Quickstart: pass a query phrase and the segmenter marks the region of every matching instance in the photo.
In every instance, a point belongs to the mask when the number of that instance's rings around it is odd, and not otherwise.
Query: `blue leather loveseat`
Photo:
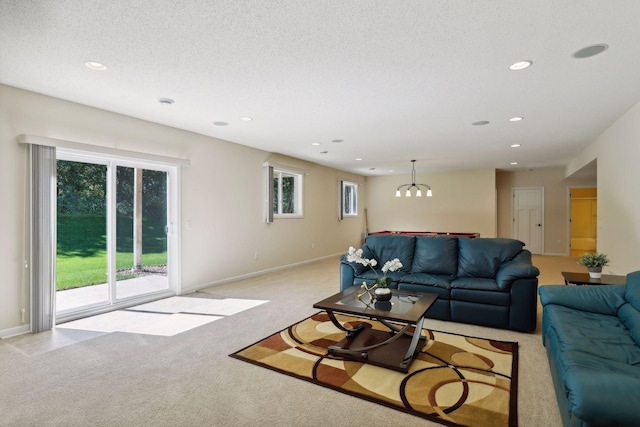
[[[537,319],[537,290],[539,270],[531,264],[531,253],[523,248],[524,244],[518,240],[498,238],[473,238],[445,236],[369,235],[363,248],[363,258],[376,259],[378,269],[388,260],[398,257],[404,266],[399,270],[386,275],[392,278],[390,288],[436,293],[439,297],[427,313],[427,317],[526,332],[535,331]],[[340,266],[341,291],[351,286],[374,282],[377,276],[371,267],[349,262],[343,255]]]
[[[546,349],[557,398],[564,426],[640,426],[640,271],[627,275],[627,285],[591,286],[541,286],[539,292],[543,310],[542,338]]]

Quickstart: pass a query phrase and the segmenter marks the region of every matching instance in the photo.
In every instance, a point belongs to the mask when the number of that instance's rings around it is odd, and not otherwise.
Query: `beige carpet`
[[[517,343],[488,340],[430,330],[423,330],[426,342],[411,364],[408,372],[404,373],[331,355],[328,348],[345,338],[345,333],[334,326],[326,312],[320,312],[231,355],[232,357],[316,384],[450,426],[497,427],[517,427]],[[345,315],[337,315],[337,321],[349,328],[364,326],[385,333],[389,330],[381,322]]]
[[[63,329],[0,340],[0,426],[292,426],[324,426],[328,425],[381,427],[398,426],[442,426],[427,420],[233,359],[228,355],[317,312],[312,304],[338,291],[339,276],[338,257],[331,258],[255,277],[205,289],[189,296],[201,298],[233,298],[270,301],[261,305],[173,336],[157,336],[120,332],[109,333]],[[428,329],[519,343],[518,419],[521,427],[560,426],[561,422],[546,356],[539,331],[529,334],[450,322],[428,320],[425,325]],[[572,258],[564,257],[534,257],[534,264],[541,268],[540,284],[562,284],[561,270],[582,271]]]

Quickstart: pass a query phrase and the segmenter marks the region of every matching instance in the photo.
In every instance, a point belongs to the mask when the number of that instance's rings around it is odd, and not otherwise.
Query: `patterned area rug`
[[[329,355],[326,348],[344,339],[345,333],[334,327],[325,311],[321,312],[229,356],[348,394],[450,426],[517,426],[517,343],[489,340],[423,329],[427,342],[406,374],[368,364]],[[351,327],[364,323],[373,328],[386,331],[385,327],[376,321],[337,314],[339,322]]]

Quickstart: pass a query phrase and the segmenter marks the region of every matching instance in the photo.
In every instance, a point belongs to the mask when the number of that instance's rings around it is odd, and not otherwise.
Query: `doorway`
[[[525,243],[525,247],[533,254],[542,254],[544,245],[543,238],[544,196],[544,188],[540,187],[535,187],[531,188],[514,188],[512,200],[513,223],[512,234],[513,238],[521,241]]]
[[[120,307],[124,304],[175,294],[171,277],[176,243],[171,235],[172,212],[176,211],[176,199],[171,197],[171,189],[175,184],[175,168],[135,160],[92,155],[57,149],[56,243],[56,321],[64,321]]]
[[[595,253],[597,246],[597,188],[593,187],[579,188],[575,187],[570,189],[570,255],[573,257],[579,257],[585,253]]]

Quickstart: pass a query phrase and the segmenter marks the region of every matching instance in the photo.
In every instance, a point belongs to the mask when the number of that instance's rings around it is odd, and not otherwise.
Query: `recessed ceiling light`
[[[524,117],[518,116],[514,117],[513,117],[508,120],[511,122],[516,122],[520,121],[524,119]]]
[[[511,144],[510,147],[512,148],[516,148],[521,147],[521,144],[517,144],[517,143],[515,144]]]
[[[83,63],[86,67],[92,70],[99,71],[103,71],[107,69],[107,67],[105,64],[95,61],[87,61]]]
[[[490,123],[489,121],[484,120],[482,121],[478,121],[471,124],[474,126],[481,126],[486,125]]]
[[[254,120],[252,118],[247,116],[242,116],[244,117],[240,117],[239,120],[244,121],[250,121]]]
[[[356,161],[361,161],[364,159],[360,158],[355,158]]]
[[[571,55],[575,58],[580,59],[591,57],[599,54],[607,50],[609,46],[605,44],[597,44],[590,46],[580,49]]]
[[[510,165],[518,165],[518,162],[511,162]]]
[[[531,66],[532,65],[532,61],[528,60],[524,60],[526,61],[520,61],[513,64],[509,66],[509,70],[517,71],[525,69]]]
[[[220,122],[213,122],[214,125],[219,126],[226,126],[229,124],[226,122],[218,121]]]
[[[318,142],[315,142],[310,144],[313,146],[319,146],[322,144]]]
[[[157,101],[162,105],[170,105],[174,103],[175,102],[173,99],[167,98],[158,98]]]
[[[335,139],[331,141],[334,143],[339,143],[343,142],[343,139]]]

